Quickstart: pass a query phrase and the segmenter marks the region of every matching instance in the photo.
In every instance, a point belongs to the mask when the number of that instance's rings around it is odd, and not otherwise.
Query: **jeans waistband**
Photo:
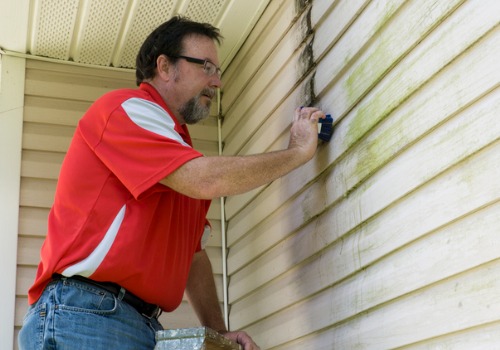
[[[102,289],[112,294],[125,302],[134,308],[142,315],[149,318],[158,318],[161,314],[161,308],[157,305],[148,303],[136,296],[119,285],[115,283],[111,282],[99,282],[82,276],[76,275],[70,277],[66,277],[59,274],[53,274],[53,280],[58,280],[62,279],[73,280],[85,283]]]

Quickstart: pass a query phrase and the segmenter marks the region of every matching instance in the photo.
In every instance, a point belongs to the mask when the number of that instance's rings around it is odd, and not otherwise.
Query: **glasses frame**
[[[222,72],[220,68],[212,62],[207,59],[201,59],[182,55],[179,55],[172,58],[180,58],[184,59],[189,62],[192,63],[203,65],[203,68],[204,72],[207,76],[211,76],[217,73],[217,77],[220,79],[222,75]]]

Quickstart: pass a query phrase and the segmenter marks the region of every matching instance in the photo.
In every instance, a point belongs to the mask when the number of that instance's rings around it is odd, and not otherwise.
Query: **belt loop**
[[[158,320],[161,315],[162,315],[163,311],[159,306],[158,309],[156,316],[154,317]]]
[[[118,300],[123,300],[124,297],[126,293],[126,290],[122,287],[121,287],[119,292],[118,297],[117,295]]]
[[[157,307],[149,313],[151,314],[142,313],[142,317],[143,316],[149,319],[154,319],[158,320],[158,319],[161,315],[163,312],[163,311],[159,306],[155,306]]]

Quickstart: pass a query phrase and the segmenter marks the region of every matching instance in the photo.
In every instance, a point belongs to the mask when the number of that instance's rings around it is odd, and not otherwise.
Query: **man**
[[[176,16],[153,31],[143,44],[138,55],[136,73],[139,89],[123,89],[108,93],[94,103],[80,121],[61,169],[54,204],[49,216],[47,237],[41,252],[41,259],[35,282],[29,292],[30,307],[19,335],[20,349],[153,349],[155,331],[163,328],[157,320],[160,310],[172,311],[179,305],[185,292],[201,323],[240,343],[245,350],[259,349],[246,332],[227,332],[216,295],[211,266],[204,248],[209,231],[206,215],[212,198],[241,193],[268,183],[288,173],[312,158],[317,147],[317,120],[325,115],[316,108],[297,108],[293,121],[289,145],[285,150],[258,155],[235,157],[206,157],[193,149],[186,124],[193,124],[207,117],[217,88],[221,86],[216,44],[221,38],[216,28]]]

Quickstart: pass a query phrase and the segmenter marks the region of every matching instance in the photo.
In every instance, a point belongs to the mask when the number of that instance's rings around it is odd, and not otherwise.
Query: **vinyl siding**
[[[250,154],[287,147],[289,126],[295,107],[311,103],[332,114],[335,120],[335,131],[331,143],[320,143],[315,159],[283,178],[247,194],[227,199],[230,328],[248,330],[263,349],[319,349],[462,348],[489,349],[500,340],[498,329],[500,309],[498,275],[500,253],[498,249],[500,182],[500,127],[497,121],[500,105],[498,57],[500,53],[500,5],[495,1],[434,1],[428,0],[328,1],[305,2],[272,1],[226,72],[223,105],[225,154]]]
[[[495,0],[322,0],[302,1],[272,0],[223,75],[222,99],[224,155],[251,154],[286,148],[291,119],[296,106],[315,105],[332,114],[336,128],[330,143],[320,143],[315,159],[285,177],[242,195],[226,198],[230,318],[231,329],[246,329],[263,349],[493,349],[500,341],[499,227],[500,207],[500,123],[500,71],[497,60],[500,55],[500,3]],[[33,280],[61,163],[79,118],[96,98],[111,89],[134,86],[133,73],[37,61],[26,59],[15,315],[15,338],[27,307],[26,293]],[[214,229],[208,250],[213,265],[219,296],[222,301],[220,202],[215,200],[209,213]],[[208,155],[218,154],[216,119],[190,128],[196,148]],[[165,328],[193,327],[199,323],[185,300],[175,313],[161,316]]]

